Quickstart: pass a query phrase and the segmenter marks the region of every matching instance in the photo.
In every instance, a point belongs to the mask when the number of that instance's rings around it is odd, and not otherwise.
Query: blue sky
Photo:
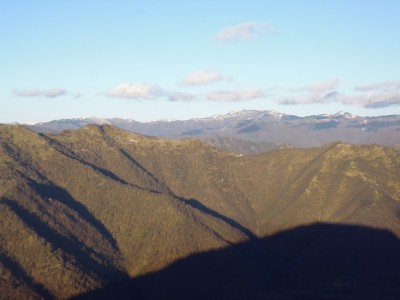
[[[77,1],[24,1],[15,0],[0,2],[0,122],[35,122],[87,116],[128,118],[144,121],[160,119],[183,119],[221,114],[238,109],[276,110],[284,113],[306,115],[346,111],[360,115],[400,114],[400,1],[341,0],[329,1],[278,0],[218,1],[121,1]]]

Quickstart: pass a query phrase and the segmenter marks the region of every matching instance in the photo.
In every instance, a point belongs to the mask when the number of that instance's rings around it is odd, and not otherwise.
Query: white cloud
[[[140,83],[130,84],[132,83],[122,83],[106,93],[106,95],[110,97],[114,97],[132,99],[153,99],[161,95],[161,89],[157,85]]]
[[[393,89],[397,86],[392,82],[388,82],[377,84],[372,88],[372,83],[370,89],[362,90],[348,94],[337,91],[339,84],[339,80],[334,79],[326,81],[315,83],[295,89],[280,89],[285,93],[277,98],[277,102],[284,105],[314,104],[333,103],[340,103],[348,105],[356,105],[373,109],[400,105],[400,89]],[[166,90],[155,84],[135,83],[122,83],[106,93],[107,96],[131,99],[154,100],[163,99],[169,101],[193,101],[199,98],[197,95],[175,91]],[[224,102],[247,101],[266,97],[265,93],[262,89],[233,90],[214,91],[205,95],[206,99],[217,102]],[[17,95],[24,96],[42,96],[46,93],[42,90],[19,90]],[[57,97],[61,92],[58,93],[53,90],[47,90],[46,97]]]
[[[379,82],[371,83],[364,85],[357,86],[353,89],[358,93],[344,98],[342,102],[346,104],[359,105],[368,108],[374,109],[400,105],[400,81],[386,81],[384,82]]]
[[[270,28],[268,25],[259,23],[257,22],[249,21],[226,27],[220,30],[216,35],[216,39],[223,42],[227,42],[237,40],[248,40],[252,39],[256,36],[256,32],[260,30],[260,29],[269,30]]]
[[[67,94],[67,89],[54,88],[52,89],[18,89],[14,90],[14,95],[21,97],[42,97],[53,98]]]
[[[219,73],[214,71],[201,69],[203,70],[201,70],[197,71],[185,77],[182,82],[185,85],[201,85],[213,83],[217,82],[221,80],[222,80],[222,75]]]
[[[335,90],[339,85],[339,79],[333,79],[326,81],[322,82],[318,82],[311,84],[295,89],[283,89],[287,91],[292,92],[292,94],[279,97],[278,100],[279,103],[285,105],[311,104],[314,103],[328,103],[337,101],[340,96],[339,92]],[[297,93],[297,95],[293,95],[293,91]]]
[[[129,83],[122,83],[109,91],[105,94],[109,97],[113,97],[131,99],[143,99],[148,100],[165,99],[171,101],[189,101],[193,100],[197,97],[191,94],[172,91],[167,91],[163,89],[157,85],[153,84],[137,83],[133,84]]]
[[[251,90],[231,91],[222,91],[212,92],[207,95],[207,99],[212,101],[221,102],[226,102],[243,101],[266,97],[263,91],[259,89],[249,89]]]
[[[355,90],[358,91],[367,91],[380,90],[384,90],[388,91],[389,90],[393,90],[400,89],[400,81],[385,81],[387,82],[374,83],[370,83],[365,85],[357,86],[353,89]]]
[[[278,103],[285,105],[315,104],[330,103],[335,102],[344,104],[349,105],[354,105],[361,106],[365,108],[375,109],[387,107],[392,106],[396,106],[400,105],[400,91],[380,92],[369,93],[361,94],[353,95],[355,94],[347,95],[335,91],[322,95],[312,95],[284,96],[278,99]]]
[[[360,95],[355,95],[343,97],[339,100],[345,104],[360,105],[366,108],[376,109],[377,108],[381,108],[400,105],[400,91],[383,91],[385,92],[380,92],[368,93]]]
[[[286,105],[314,104],[333,103],[341,103],[347,105],[354,105],[361,106],[365,108],[376,109],[392,106],[400,106],[400,81],[389,81],[378,83],[373,83],[353,88],[357,92],[348,93],[344,93],[337,91],[339,84],[338,78],[326,81],[312,84],[295,89],[281,89],[284,95],[277,97],[276,101],[281,104]]]

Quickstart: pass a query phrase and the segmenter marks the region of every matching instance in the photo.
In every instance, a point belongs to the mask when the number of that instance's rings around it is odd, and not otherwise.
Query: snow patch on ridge
[[[251,119],[266,118],[271,118],[278,119],[282,118],[285,114],[280,113],[276,111],[270,110],[235,110],[226,114],[215,115],[210,117],[204,118],[201,119],[204,120],[208,119],[219,120],[224,120],[232,118],[235,118],[241,120]]]

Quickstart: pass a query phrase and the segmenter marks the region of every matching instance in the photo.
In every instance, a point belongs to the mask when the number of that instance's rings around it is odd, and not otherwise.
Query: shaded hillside
[[[244,156],[218,150],[196,139],[170,140],[134,134],[108,125],[91,125],[78,130],[65,131],[59,134],[38,134],[24,127],[1,125],[0,130],[0,293],[6,298],[24,297],[63,298],[74,296],[129,278],[160,270],[174,262],[195,253],[224,248],[238,243],[268,236],[286,229],[316,222],[356,224],[389,230],[400,237],[400,152],[379,146],[353,146],[337,143],[311,149],[276,149],[260,155]]]
[[[327,222],[360,224],[384,228],[391,228],[396,234],[400,234],[400,223],[398,217],[400,194],[400,156],[393,149],[376,146],[353,146],[337,143],[309,150],[291,149],[271,151],[254,159],[245,156],[235,167],[230,164],[232,179],[238,189],[242,191],[251,202],[259,222],[259,226],[268,233],[310,222],[320,221]]]
[[[314,149],[283,149],[271,151],[258,156],[240,156],[222,152],[194,140],[172,141],[149,138],[144,142],[137,138],[136,142],[130,141],[133,135],[106,125],[104,133],[110,138],[119,136],[114,142],[114,147],[125,149],[126,153],[157,178],[177,196],[187,199],[194,199],[209,208],[238,222],[252,231],[262,235],[284,228],[315,221],[342,222],[379,226],[392,229],[400,234],[400,225],[397,218],[400,195],[400,154],[392,149],[375,146],[353,146],[337,143]],[[109,166],[113,172],[119,172],[117,166]],[[77,136],[78,132],[70,132],[71,137]]]
[[[244,243],[220,250],[194,255],[174,263],[161,271],[126,281],[83,295],[77,299],[109,299],[116,296],[120,299],[253,299],[394,299],[400,298],[400,240],[387,231],[357,226],[326,224],[319,223],[292,229],[260,240]]]
[[[185,204],[183,200],[177,198],[151,176],[134,164],[125,166],[127,172],[135,173],[142,181],[132,184],[111,171],[94,164],[63,146],[29,130],[17,127],[1,127],[1,193],[0,244],[2,255],[21,268],[23,275],[17,276],[4,264],[7,281],[13,288],[20,289],[19,285],[9,282],[23,280],[27,288],[37,292],[36,283],[45,288],[46,293],[63,298],[101,286],[110,281],[119,280],[128,274],[138,274],[158,269],[180,257],[193,253],[225,246],[245,239],[246,235],[222,219]],[[109,157],[110,162],[118,163],[117,155]],[[127,164],[125,156],[121,155],[122,163]],[[99,127],[83,129],[99,131]]]

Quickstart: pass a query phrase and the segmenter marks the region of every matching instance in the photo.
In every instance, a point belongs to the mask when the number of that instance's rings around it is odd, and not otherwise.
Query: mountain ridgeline
[[[302,117],[284,114],[274,111],[240,110],[223,115],[185,120],[142,122],[126,119],[112,119],[86,118],[58,120],[30,125],[31,129],[43,133],[56,133],[68,129],[78,129],[90,124],[106,124],[115,126],[122,129],[140,134],[178,139],[192,137],[200,139],[211,145],[224,150],[228,150],[244,154],[259,154],[278,146],[287,145],[306,148],[320,146],[328,143],[340,141],[345,143],[358,144],[378,144],[398,148],[400,144],[400,115],[394,115],[375,117],[362,117],[343,112],[332,114],[315,115]]]
[[[0,299],[100,298],[169,299],[289,299],[301,295],[307,299],[364,298],[400,297],[400,261],[398,257],[400,230],[400,153],[389,147],[332,143],[316,148],[303,149],[284,147],[258,155],[246,156],[217,149],[196,139],[170,140],[131,133],[109,125],[92,125],[55,134],[35,132],[23,126],[0,125]]]

